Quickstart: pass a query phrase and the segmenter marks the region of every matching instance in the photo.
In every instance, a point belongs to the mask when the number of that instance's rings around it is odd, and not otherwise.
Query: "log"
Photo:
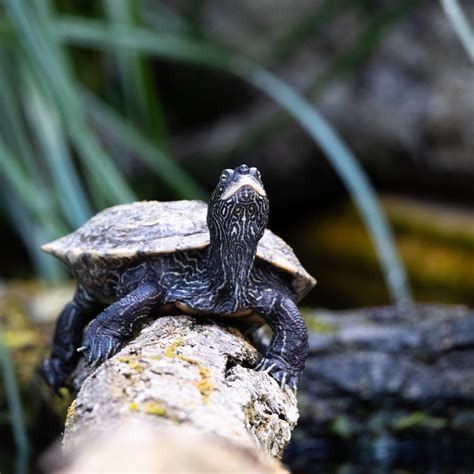
[[[210,320],[185,316],[168,316],[157,319],[143,328],[138,336],[113,357],[92,372],[82,365],[73,382],[80,391],[68,411],[63,441],[63,459],[60,465],[49,466],[49,471],[70,473],[83,472],[286,472],[279,460],[297,422],[298,414],[295,394],[288,388],[281,389],[270,375],[251,369],[260,355],[235,327]]]

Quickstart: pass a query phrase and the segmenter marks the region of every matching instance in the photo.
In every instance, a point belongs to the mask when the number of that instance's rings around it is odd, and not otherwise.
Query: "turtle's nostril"
[[[249,167],[247,165],[243,164],[238,167],[238,169],[239,173],[244,174],[248,174],[249,172]]]

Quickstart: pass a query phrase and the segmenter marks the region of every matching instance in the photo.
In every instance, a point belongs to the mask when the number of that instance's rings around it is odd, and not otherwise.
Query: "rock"
[[[467,442],[474,443],[474,426],[470,422],[474,415],[474,311],[462,306],[415,305],[403,307],[385,307],[336,312],[317,311],[307,317],[310,326],[313,322],[333,330],[321,332],[312,331],[310,338],[310,354],[300,389],[300,422],[286,460],[296,467],[301,463],[328,460],[337,455],[338,459],[355,463],[376,462],[386,465],[400,463],[403,459],[425,463],[456,455]],[[427,450],[433,448],[432,439],[445,443],[428,456]],[[310,454],[305,448],[310,445],[324,447]]]

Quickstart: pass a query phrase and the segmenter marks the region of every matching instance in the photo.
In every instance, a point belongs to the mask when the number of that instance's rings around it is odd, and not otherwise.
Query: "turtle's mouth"
[[[262,185],[251,176],[249,175],[242,175],[238,181],[231,183],[220,199],[227,200],[241,191],[246,194],[255,193],[261,196],[266,196],[266,193]]]

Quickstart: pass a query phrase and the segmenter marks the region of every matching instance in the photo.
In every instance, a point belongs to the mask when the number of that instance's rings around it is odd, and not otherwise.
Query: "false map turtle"
[[[282,385],[287,384],[294,389],[305,363],[308,343],[306,327],[296,305],[315,284],[315,280],[303,267],[289,246],[280,238],[266,228],[269,214],[269,203],[258,169],[242,165],[233,170],[224,169],[208,204],[197,200],[163,202],[147,201],[115,206],[99,213],[74,232],[43,246],[43,250],[59,258],[77,279],[77,287],[73,300],[65,306],[57,322],[51,354],[43,363],[43,373],[47,382],[55,390],[64,385],[82,352],[87,363],[95,366],[112,356],[132,336],[142,318],[163,314],[186,314],[238,319],[258,324],[267,323],[272,331],[272,338],[256,368],[266,371]]]

